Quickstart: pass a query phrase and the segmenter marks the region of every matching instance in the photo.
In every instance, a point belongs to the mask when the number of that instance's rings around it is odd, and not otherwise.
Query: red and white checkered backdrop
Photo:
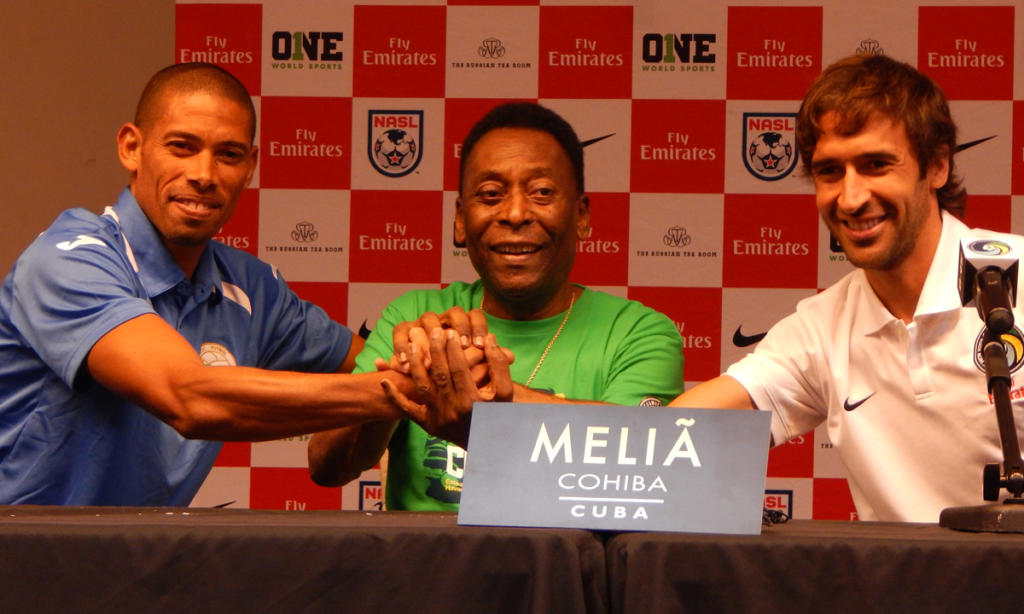
[[[592,202],[593,235],[580,243],[573,281],[647,303],[675,320],[684,340],[686,385],[710,379],[753,347],[740,347],[793,309],[797,300],[825,288],[851,269],[817,218],[811,185],[799,172],[792,121],[806,87],[824,66],[847,54],[882,52],[915,65],[943,85],[964,141],[995,137],[958,155],[957,163],[969,189],[968,224],[1024,234],[1024,78],[1015,41],[1024,40],[1024,9],[1018,0],[988,0],[985,7],[930,0],[926,4],[888,0],[793,2],[765,8],[764,2],[562,1],[551,0],[376,2],[327,0],[197,3],[178,0],[174,61],[213,61],[231,70],[249,87],[259,111],[260,164],[254,181],[220,239],[277,265],[296,291],[354,329],[372,328],[382,306],[402,292],[476,278],[465,252],[451,243],[460,141],[474,121],[499,100],[535,100],[566,116],[584,141],[606,137],[586,148],[586,187]],[[307,477],[305,437],[261,443],[227,444],[193,504],[286,509],[368,509],[380,506],[379,470],[343,488],[319,488]],[[856,517],[840,464],[822,428],[770,452],[765,504],[800,518],[845,519]]]

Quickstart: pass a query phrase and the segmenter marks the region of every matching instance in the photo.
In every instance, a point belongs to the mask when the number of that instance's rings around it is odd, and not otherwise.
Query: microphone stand
[[[985,505],[947,508],[940,513],[939,526],[960,530],[980,532],[1024,532],[1024,468],[1010,398],[1011,377],[1005,349],[999,336],[1013,328],[1013,319],[1008,292],[1003,282],[1003,272],[990,268],[978,273],[979,301],[979,312],[985,323],[986,332],[982,351],[987,379],[987,385],[995,407],[1003,455],[1002,472],[998,463],[985,464],[983,475],[983,500],[998,501],[1001,489],[1006,488],[1011,496],[1002,502]],[[990,310],[982,307],[982,303],[1001,306]],[[992,292],[997,285],[1002,295],[994,298]],[[1000,281],[996,284],[993,277],[997,273]],[[993,311],[999,314],[993,318]]]

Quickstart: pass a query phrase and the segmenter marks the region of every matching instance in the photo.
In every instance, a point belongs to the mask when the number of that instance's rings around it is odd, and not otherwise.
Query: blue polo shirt
[[[211,240],[192,279],[186,279],[128,189],[100,217],[81,208],[66,211],[22,253],[0,288],[0,504],[23,503],[83,505],[188,505],[207,475],[219,451],[220,442],[187,439],[143,409],[115,395],[92,381],[83,365],[92,345],[116,326],[143,314],[157,313],[189,341],[207,364],[328,373],[339,368],[350,347],[351,331],[330,319],[321,308],[296,297],[273,267],[244,252]]]

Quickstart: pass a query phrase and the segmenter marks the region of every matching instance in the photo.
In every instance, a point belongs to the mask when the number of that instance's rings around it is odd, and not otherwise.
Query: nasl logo
[[[797,166],[798,153],[794,146],[795,140],[795,113],[743,113],[743,155],[744,163],[749,172],[759,179],[770,181],[774,181],[784,178]]]
[[[368,122],[368,153],[372,166],[383,175],[391,177],[400,177],[411,173],[418,165],[421,159],[423,128],[423,111],[400,111],[390,110],[384,111],[370,110]]]
[[[787,516],[792,518],[793,490],[783,490],[765,489],[763,509],[770,511],[781,512]]]
[[[373,481],[361,480],[359,483],[359,510],[374,510],[379,511],[383,510],[384,501],[383,490],[380,481]]]

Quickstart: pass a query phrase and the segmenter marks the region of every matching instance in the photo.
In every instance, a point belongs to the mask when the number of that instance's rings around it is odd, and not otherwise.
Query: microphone
[[[1017,280],[1019,259],[1012,247],[1000,239],[974,237],[961,239],[959,265],[958,288],[963,307],[975,302],[980,316],[990,331],[998,335],[1010,331],[1015,323],[1012,309],[1016,301]]]
[[[986,327],[982,337],[982,352],[988,390],[996,414],[1003,462],[986,464],[983,473],[983,499],[996,502],[1003,487],[1013,495],[1003,502],[1008,505],[952,507],[941,510],[939,526],[970,531],[1024,532],[1024,468],[1010,394],[1012,383],[1005,341],[1001,338],[1013,328],[1012,307],[1015,303],[1018,268],[1018,258],[1009,244],[1001,240],[976,237],[962,239],[960,245],[958,288],[962,303],[965,307],[973,300]],[[1012,518],[1017,523],[1012,529],[1009,522]]]

